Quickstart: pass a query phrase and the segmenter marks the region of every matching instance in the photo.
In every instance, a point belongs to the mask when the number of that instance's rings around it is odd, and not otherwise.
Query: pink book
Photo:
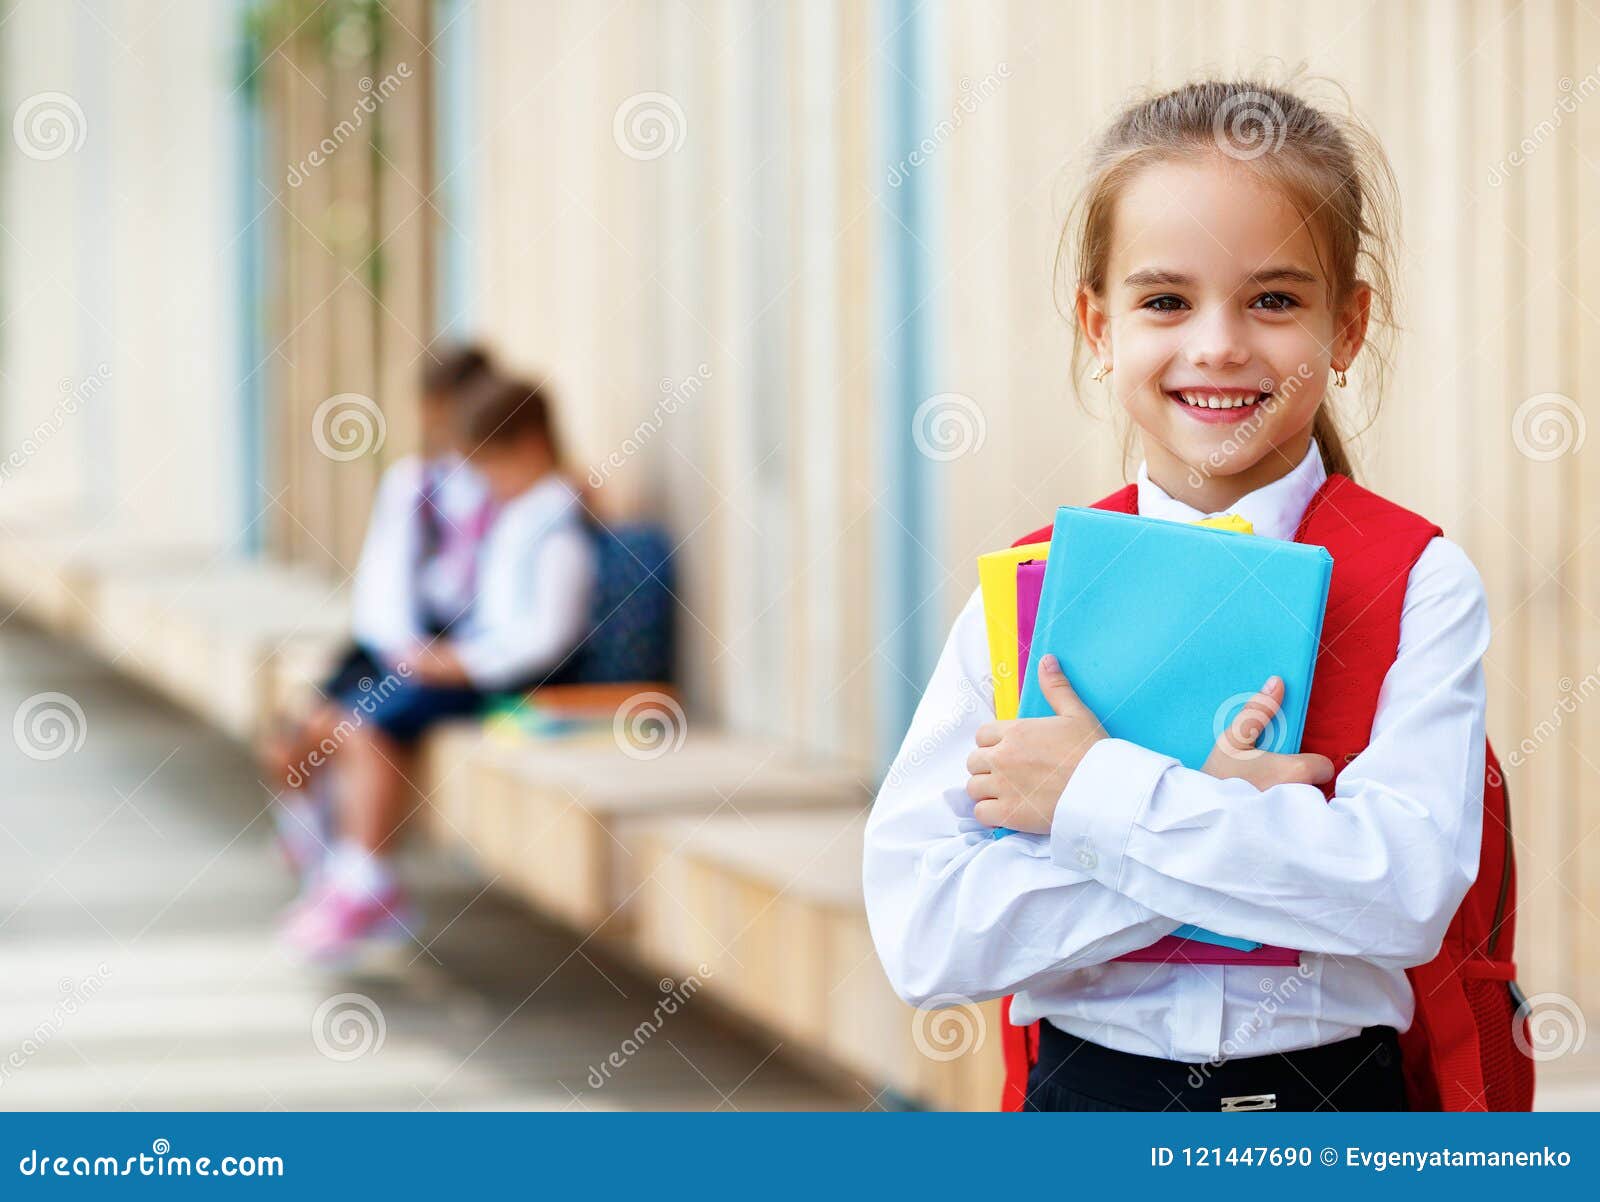
[[[1300,951],[1273,945],[1257,944],[1254,950],[1240,950],[1209,942],[1200,938],[1185,938],[1175,933],[1163,937],[1152,944],[1113,958],[1117,961],[1154,963],[1179,962],[1200,965],[1294,966],[1300,963]],[[1018,564],[1017,571],[1018,655],[1019,672],[1026,674],[1029,668],[1029,656],[1047,561],[1029,560]],[[1179,930],[1194,931],[1198,928],[1186,926]]]

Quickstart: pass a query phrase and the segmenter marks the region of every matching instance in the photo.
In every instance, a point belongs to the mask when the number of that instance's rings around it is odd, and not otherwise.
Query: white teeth
[[[1253,405],[1260,399],[1258,394],[1252,396],[1224,398],[1215,396],[1201,396],[1181,392],[1176,394],[1186,403],[1196,407],[1204,407],[1214,409],[1228,409]]]

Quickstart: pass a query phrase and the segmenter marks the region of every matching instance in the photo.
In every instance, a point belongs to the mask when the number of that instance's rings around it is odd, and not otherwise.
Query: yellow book
[[[996,718],[1005,720],[1016,717],[1020,699],[1020,666],[1016,663],[1018,647],[1018,618],[1016,588],[1016,568],[1022,561],[1047,559],[1050,543],[1040,541],[978,556],[978,574],[984,612],[994,690]]]

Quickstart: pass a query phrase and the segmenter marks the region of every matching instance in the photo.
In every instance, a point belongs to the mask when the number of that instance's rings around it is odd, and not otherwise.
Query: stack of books
[[[981,555],[978,564],[998,719],[1045,717],[1053,713],[1037,682],[1039,659],[1054,653],[1079,697],[1111,735],[1171,756],[1190,769],[1203,769],[1218,737],[1270,675],[1283,677],[1286,696],[1280,713],[1256,743],[1260,750],[1292,754],[1300,749],[1333,560],[1321,547],[1095,509],[1061,507],[1050,540]],[[1186,925],[1149,946],[1115,958],[1122,961],[1271,965],[1298,964],[1299,952]]]

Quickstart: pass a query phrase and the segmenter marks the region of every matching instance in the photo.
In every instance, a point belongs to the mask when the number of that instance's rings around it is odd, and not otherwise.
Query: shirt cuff
[[[1162,775],[1180,761],[1122,739],[1106,738],[1095,743],[1078,764],[1060,798],[1053,818],[1050,843],[1052,861],[1061,867],[1087,873],[1115,892],[1119,892],[1124,856],[1134,826],[1153,795]]]

